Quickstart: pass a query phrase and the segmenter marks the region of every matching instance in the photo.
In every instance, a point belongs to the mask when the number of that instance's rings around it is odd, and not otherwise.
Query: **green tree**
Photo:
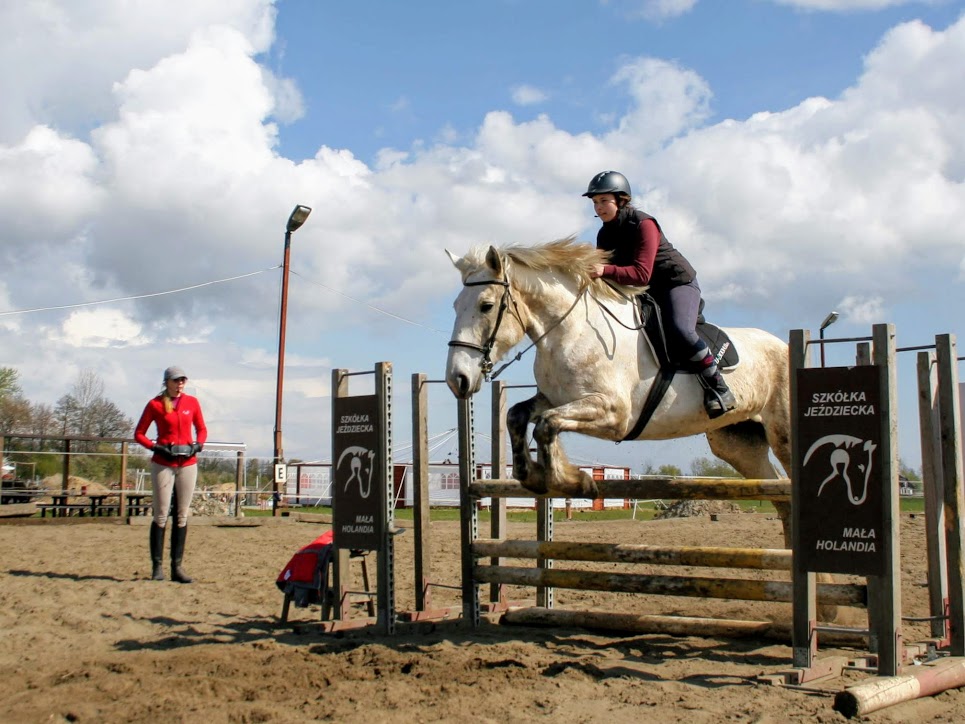
[[[691,463],[691,475],[698,477],[741,477],[734,468],[725,462],[717,459],[712,459],[704,457],[694,459]]]
[[[23,394],[19,384],[19,373],[15,368],[7,367],[0,367],[0,403],[8,397],[19,397]]]

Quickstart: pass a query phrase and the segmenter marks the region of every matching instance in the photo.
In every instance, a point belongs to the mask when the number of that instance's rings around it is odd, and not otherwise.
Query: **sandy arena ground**
[[[238,527],[198,518],[189,532],[185,568],[197,581],[190,585],[150,581],[147,526],[107,522],[0,524],[0,721],[9,722],[366,722],[714,722],[845,722],[832,708],[834,693],[863,677],[855,673],[828,683],[816,694],[759,684],[756,676],[790,669],[790,647],[775,642],[652,635],[606,636],[574,630],[543,630],[486,624],[475,632],[454,624],[423,625],[386,639],[369,633],[326,634],[277,626],[282,600],[274,579],[295,551],[326,530],[326,525],[277,518],[257,527]],[[730,514],[713,523],[708,517],[654,521],[589,522],[579,519],[556,524],[558,540],[780,547],[780,522],[764,514]],[[557,591],[557,606],[739,618],[789,617],[789,605]],[[924,516],[903,516],[904,614],[926,615]],[[965,722],[965,691],[955,690],[871,714],[866,722]],[[458,523],[431,524],[432,581],[458,585]],[[398,536],[397,609],[413,608],[412,534]],[[308,623],[318,618],[318,608],[292,609],[291,621]],[[457,592],[439,588],[434,603],[458,605]],[[512,525],[510,537],[533,538],[534,525]],[[906,629],[907,640],[921,640],[927,633],[920,627]],[[513,600],[531,598],[533,593],[516,589]]]

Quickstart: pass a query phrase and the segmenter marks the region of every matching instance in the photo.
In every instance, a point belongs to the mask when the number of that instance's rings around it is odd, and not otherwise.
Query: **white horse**
[[[570,238],[534,247],[477,247],[460,259],[447,252],[462,277],[463,289],[454,302],[456,316],[448,355],[446,381],[456,398],[465,399],[478,391],[494,365],[527,336],[535,347],[534,372],[538,390],[535,396],[510,408],[506,423],[513,446],[513,475],[530,491],[566,497],[597,497],[597,488],[591,477],[568,462],[558,440],[560,432],[577,432],[605,440],[622,441],[634,427],[658,373],[658,362],[639,328],[639,313],[631,288],[618,289],[588,275],[593,265],[607,261],[605,253]],[[678,374],[638,439],[671,439],[704,433],[714,454],[749,479],[772,479],[780,477],[768,454],[770,450],[786,471],[791,471],[788,351],[785,342],[760,329],[726,329],[740,356],[739,366],[723,373],[738,402],[735,409],[713,420],[708,417],[703,404],[703,390],[692,374]],[[777,503],[787,544],[790,548],[789,503]],[[536,461],[530,458],[526,436],[530,422],[537,447]]]

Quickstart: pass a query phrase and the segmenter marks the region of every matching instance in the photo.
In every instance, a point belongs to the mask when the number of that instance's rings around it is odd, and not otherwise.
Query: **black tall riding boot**
[[[171,580],[181,583],[190,583],[194,580],[184,573],[181,567],[185,544],[187,531],[187,526],[178,527],[175,520],[174,522],[171,541]]]
[[[152,521],[150,528],[150,548],[152,563],[152,579],[162,581],[164,580],[162,563],[165,531],[164,527],[158,525]]]
[[[698,380],[705,390],[704,400],[705,408],[710,418],[714,419],[736,408],[736,398],[725,382],[722,374],[718,371],[714,376],[708,377],[702,374],[697,375]]]

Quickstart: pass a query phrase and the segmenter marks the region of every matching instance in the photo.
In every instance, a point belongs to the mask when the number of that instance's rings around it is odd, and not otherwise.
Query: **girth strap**
[[[661,367],[658,376],[651,387],[640,415],[631,431],[623,439],[624,441],[637,439],[649,422],[669,387],[675,375],[676,370],[672,367]]]

